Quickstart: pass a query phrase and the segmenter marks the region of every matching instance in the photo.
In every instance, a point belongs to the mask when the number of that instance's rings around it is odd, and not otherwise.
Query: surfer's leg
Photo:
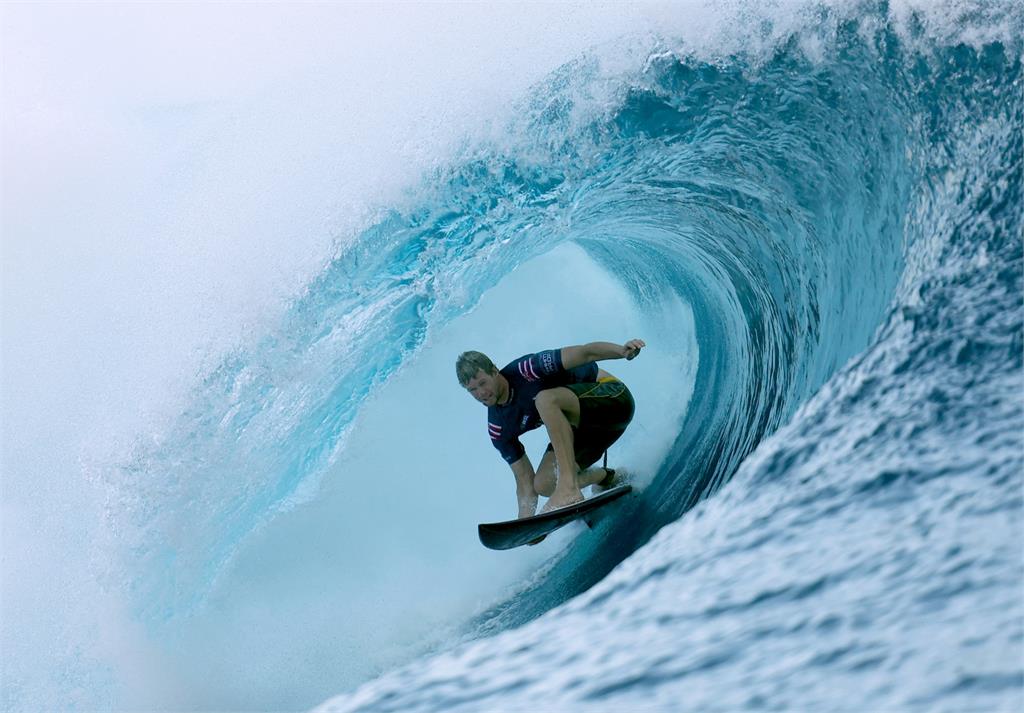
[[[542,390],[535,399],[535,404],[542,420],[546,426],[553,449],[557,467],[555,487],[542,512],[583,500],[583,496],[580,489],[576,484],[576,476],[579,470],[575,458],[572,427],[579,422],[579,399],[574,392],[564,387]]]
[[[576,480],[581,488],[592,484],[604,489],[614,486],[614,478],[609,471],[602,467],[590,467],[599,460],[618,439],[631,421],[636,406],[627,387],[620,381],[610,376],[594,384],[574,384],[567,387],[577,394],[580,406],[580,420],[574,432],[574,446],[577,463],[584,470]]]
[[[546,497],[550,497],[556,485],[555,464],[555,458],[553,450],[550,444],[545,452],[539,466],[536,471],[534,482],[534,489],[540,495]]]
[[[609,446],[617,440],[631,420],[636,406],[626,385],[611,376],[597,383],[582,383],[541,391],[535,401],[550,436],[556,463],[559,467],[552,477],[546,477],[534,488],[543,495],[554,479],[549,501],[541,512],[582,500],[582,488],[601,483],[606,487],[612,483],[605,468],[592,468],[580,471],[596,462]],[[571,481],[562,476],[569,466],[574,477]]]
[[[554,469],[555,459],[552,445],[549,443],[536,474],[534,484],[536,493],[548,498],[555,488],[556,478]],[[588,468],[584,469],[584,465],[589,465],[594,459],[581,465],[580,460],[580,453],[577,447],[575,451],[577,464],[581,469],[576,478],[577,485],[581,490],[586,487],[603,482],[608,477],[608,471],[602,467]],[[574,437],[574,446],[576,445]]]

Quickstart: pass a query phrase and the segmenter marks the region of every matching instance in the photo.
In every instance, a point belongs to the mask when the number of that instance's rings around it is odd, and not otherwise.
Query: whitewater
[[[1024,154],[1023,13],[1017,2],[730,3],[490,6],[428,5],[218,7],[7,5],[3,11],[2,600],[2,710],[129,710],[507,711],[524,710],[1020,710],[1024,705]],[[491,553],[476,542],[475,523],[514,516],[514,481],[486,436],[484,410],[457,386],[453,361],[462,350],[482,349],[500,363],[542,348],[637,337],[649,345],[637,360],[604,365],[628,384],[638,403],[634,422],[608,459],[631,473],[636,494],[591,531],[578,522],[533,548]],[[523,441],[536,463],[547,439],[537,431]]]

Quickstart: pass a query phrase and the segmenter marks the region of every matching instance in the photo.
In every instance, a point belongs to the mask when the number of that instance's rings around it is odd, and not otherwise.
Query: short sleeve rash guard
[[[493,444],[510,465],[524,456],[525,450],[519,439],[522,433],[539,427],[542,423],[534,401],[539,391],[575,383],[597,382],[598,368],[596,362],[590,362],[568,370],[563,368],[560,349],[551,349],[532,354],[525,355],[509,363],[499,371],[509,382],[510,393],[508,403],[488,407],[488,431]]]

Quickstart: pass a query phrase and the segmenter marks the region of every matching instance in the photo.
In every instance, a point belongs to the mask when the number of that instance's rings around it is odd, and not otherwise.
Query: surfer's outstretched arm
[[[535,513],[538,501],[538,495],[534,487],[535,472],[531,462],[525,454],[510,466],[515,477],[519,511],[518,518],[532,517]]]
[[[591,362],[612,359],[619,359],[624,358],[628,360],[635,358],[646,345],[641,339],[633,339],[621,345],[608,342],[593,342],[582,345],[564,347],[561,351],[562,368],[569,369]]]

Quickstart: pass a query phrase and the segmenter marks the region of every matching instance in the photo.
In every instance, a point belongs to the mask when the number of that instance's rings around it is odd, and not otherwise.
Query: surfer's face
[[[500,383],[498,374],[489,374],[482,370],[478,370],[476,375],[471,379],[467,383],[465,387],[472,397],[481,403],[487,406],[491,406],[496,404],[503,393],[502,384]]]

